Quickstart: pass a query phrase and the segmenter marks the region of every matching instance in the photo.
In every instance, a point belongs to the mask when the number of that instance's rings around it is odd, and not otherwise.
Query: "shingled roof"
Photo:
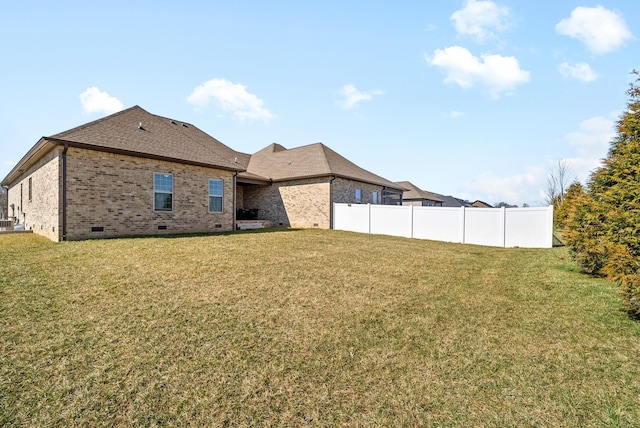
[[[395,189],[402,190],[402,187],[392,182],[361,168],[321,143],[317,143],[292,149],[288,149],[278,144],[274,143],[252,155],[247,168],[247,172],[271,179],[273,181],[282,181],[295,179],[331,176],[335,176],[387,187]]]
[[[396,184],[406,189],[403,193],[403,200],[428,200],[438,202],[444,202],[442,198],[438,194],[420,189],[410,182],[406,181],[398,182]]]
[[[237,158],[241,155],[191,124],[151,114],[138,106],[135,106],[103,118],[45,138],[52,141],[61,141],[73,146],[116,152],[138,156],[156,158],[239,171],[245,169],[237,163]]]
[[[321,143],[290,149],[277,144],[272,144],[253,155],[235,151],[191,124],[152,114],[136,105],[125,110],[48,137],[42,137],[34,147],[23,157],[2,182],[3,186],[8,185],[56,144],[134,156],[239,171],[238,178],[246,183],[265,184],[275,181],[328,176],[335,176],[402,190],[398,185],[359,167]]]

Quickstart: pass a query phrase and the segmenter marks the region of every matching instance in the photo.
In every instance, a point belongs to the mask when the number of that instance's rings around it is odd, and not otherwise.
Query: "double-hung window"
[[[223,212],[223,180],[219,179],[209,179],[209,212],[215,213],[219,213]]]
[[[173,211],[173,174],[154,173],[154,211]]]
[[[358,203],[362,203],[362,193],[361,189],[355,189],[355,202]]]

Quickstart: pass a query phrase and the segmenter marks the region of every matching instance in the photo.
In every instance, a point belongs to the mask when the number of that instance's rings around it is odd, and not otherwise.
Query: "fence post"
[[[371,234],[371,218],[372,214],[371,209],[371,204],[367,204],[368,208],[368,234]]]
[[[410,237],[413,238],[414,236],[414,206],[412,205],[410,206],[411,210],[411,223],[410,221],[411,226],[410,233]]]
[[[466,215],[465,206],[461,206],[461,219],[460,242],[464,244],[466,239],[465,233],[466,223]]]
[[[547,242],[548,248],[552,248],[553,246],[554,224],[554,209],[553,205],[549,205],[548,207],[547,222],[549,228],[549,232],[547,236],[548,241]]]
[[[507,222],[506,213],[506,207],[504,206],[502,207],[501,208],[501,213],[500,217],[501,221],[501,226],[500,231],[501,229],[501,235],[502,235],[500,240],[502,244],[502,247],[506,247],[506,220]]]

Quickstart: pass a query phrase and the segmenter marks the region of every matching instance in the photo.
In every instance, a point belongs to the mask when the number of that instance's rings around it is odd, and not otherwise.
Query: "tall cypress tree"
[[[587,199],[581,209],[589,211],[583,215],[588,224],[573,225],[573,230],[582,228],[585,235],[582,240],[599,247],[587,249],[599,254],[598,267],[608,277],[619,284],[626,309],[633,316],[640,317],[640,77],[640,73],[634,70],[635,80],[627,91],[628,99],[627,108],[617,122],[617,135],[611,142],[607,158],[603,161],[603,165],[592,174],[588,184]]]

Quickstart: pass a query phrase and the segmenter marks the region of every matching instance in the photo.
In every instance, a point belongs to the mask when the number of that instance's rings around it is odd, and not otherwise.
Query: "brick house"
[[[236,211],[249,209],[260,218],[282,226],[331,228],[331,202],[370,203],[401,203],[402,188],[357,166],[323,145],[317,144],[289,150],[274,144],[253,155],[237,152],[190,124],[151,114],[137,105],[109,116],[39,140],[0,183],[8,192],[9,216],[13,217],[27,229],[56,241],[122,236],[230,231],[236,228]]]
[[[250,156],[245,171],[238,174],[238,207],[258,210],[258,215],[278,225],[307,228],[313,227],[331,228],[332,203],[351,203],[401,205],[402,187],[359,167],[321,143],[317,143],[288,150],[279,144],[272,144]],[[245,179],[253,177],[268,177],[268,181],[258,182]]]
[[[395,183],[405,189],[402,198],[402,205],[407,206],[413,205],[414,206],[443,206],[443,200],[439,195],[419,188],[410,182],[405,181]]]

